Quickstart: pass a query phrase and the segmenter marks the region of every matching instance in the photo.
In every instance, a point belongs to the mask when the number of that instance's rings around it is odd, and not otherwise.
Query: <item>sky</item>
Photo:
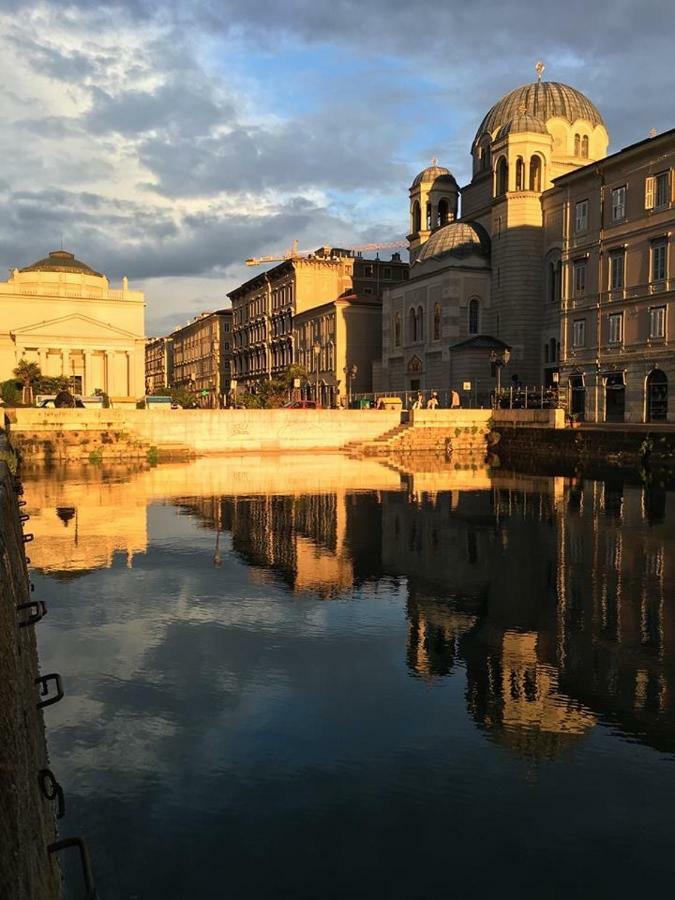
[[[409,182],[435,156],[464,184],[469,178],[471,141],[484,114],[505,92],[535,79],[534,62],[545,61],[544,79],[572,84],[599,107],[610,133],[610,152],[675,126],[675,69],[672,64],[673,18],[671,0],[566,0],[403,2],[399,0],[169,0],[133,0],[37,2],[30,0],[0,0],[0,267],[25,266],[62,246],[117,283],[124,274],[147,295],[147,334],[163,334],[203,311],[227,306],[226,292],[254,274],[242,261],[248,256],[281,253],[297,239],[301,249],[399,239],[407,232]]]

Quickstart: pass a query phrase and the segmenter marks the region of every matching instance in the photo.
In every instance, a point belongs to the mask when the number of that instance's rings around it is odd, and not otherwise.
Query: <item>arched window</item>
[[[433,340],[436,341],[440,340],[441,336],[441,309],[439,304],[435,304],[434,308],[433,317]]]
[[[430,202],[427,202],[426,207],[426,229],[431,231],[432,225],[432,206]]]
[[[423,310],[421,306],[419,306],[417,312],[417,340],[422,341],[424,338],[424,317]]]
[[[515,186],[517,191],[521,191],[525,189],[524,163],[522,158],[518,156],[516,163],[516,184]]]
[[[556,338],[551,338],[549,342],[550,352],[550,360],[552,363],[556,362]]]
[[[399,313],[396,313],[394,317],[394,347],[400,347],[401,341],[401,318]]]
[[[666,375],[662,370],[655,369],[649,375],[646,381],[647,397],[647,420],[651,422],[654,421],[667,421],[668,411],[668,380]]]
[[[505,157],[503,155],[497,163],[496,172],[495,196],[499,196],[507,192],[508,186],[508,165]]]
[[[445,225],[448,221],[448,213],[449,207],[447,199],[441,199],[438,205],[438,209],[437,224],[441,226]]]
[[[529,187],[530,191],[541,192],[541,160],[539,156],[535,155],[530,158],[530,174]]]
[[[575,134],[574,139],[574,155],[578,157],[581,155],[581,139],[579,134]]]
[[[548,297],[550,301],[555,301],[556,297],[556,272],[555,267],[553,263],[549,263],[548,270]]]
[[[548,364],[549,360],[549,347],[548,343],[545,343],[544,348],[544,360],[545,364]]]
[[[589,139],[587,135],[584,135],[582,139],[581,146],[581,154],[582,158],[589,158]]]
[[[480,301],[476,298],[470,299],[468,315],[468,330],[469,334],[478,334],[480,325]]]
[[[554,297],[555,301],[561,301],[562,281],[562,263],[559,259],[556,264],[555,275],[555,290]]]
[[[412,233],[418,233],[421,229],[421,213],[419,201],[415,200],[412,207]]]
[[[408,340],[413,342],[417,340],[416,314],[414,308],[411,307],[409,311],[409,327]]]

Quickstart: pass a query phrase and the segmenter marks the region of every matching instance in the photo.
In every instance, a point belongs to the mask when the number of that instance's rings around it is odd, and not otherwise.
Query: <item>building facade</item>
[[[675,291],[673,233],[675,226],[675,129],[626,148],[596,163],[557,179],[543,201],[547,240],[553,245],[561,234],[561,285],[560,374],[562,387],[569,390],[571,411],[587,421],[674,422],[675,412],[669,390],[675,379]],[[549,301],[558,305],[556,271],[548,269]],[[550,361],[554,339],[542,349]]]
[[[43,376],[68,379],[72,390],[81,395],[93,395],[96,390],[104,391],[114,400],[134,402],[144,394],[145,333],[144,318],[145,305],[143,292],[130,290],[125,276],[121,289],[111,289],[107,278],[66,251],[59,250],[50,252],[48,257],[21,269],[14,269],[8,281],[0,283],[0,381],[9,379],[21,359],[39,364]]]
[[[393,254],[391,260],[368,260],[341,249],[324,247],[307,257],[293,257],[260,274],[229,293],[233,310],[233,358],[234,376],[244,389],[254,390],[258,381],[281,375],[296,359],[293,322],[295,316],[347,296],[353,296],[367,304],[380,304],[384,287],[407,279],[408,264],[401,261],[399,254]],[[327,387],[337,388],[328,375],[335,367],[329,365],[326,356],[324,373]],[[378,353],[379,340],[372,349]],[[367,366],[370,371],[373,361],[372,357]],[[334,359],[344,353],[340,349]]]
[[[145,374],[146,394],[150,395],[173,384],[173,343],[171,337],[160,337],[158,338],[148,338],[145,349]]]
[[[224,309],[202,314],[172,333],[170,337],[173,349],[173,385],[190,391],[199,405],[208,408],[219,408],[227,404],[230,391],[232,348],[232,309]]]

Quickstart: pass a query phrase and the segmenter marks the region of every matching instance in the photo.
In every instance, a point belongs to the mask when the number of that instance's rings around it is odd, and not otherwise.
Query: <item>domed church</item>
[[[411,267],[409,281],[386,291],[383,304],[383,353],[381,366],[375,365],[374,380],[379,390],[419,390],[451,387],[461,391],[463,384],[472,383],[472,394],[489,394],[495,384],[489,362],[490,353],[511,352],[506,378],[516,375],[522,383],[540,384],[552,376],[545,370],[541,347],[552,337],[557,355],[560,309],[542,305],[547,263],[560,279],[561,241],[546,244],[541,195],[553,186],[554,179],[606,156],[609,138],[602,116],[593,103],[573,86],[542,80],[543,64],[537,63],[537,80],[512,90],[491,107],[480,124],[471,146],[472,181],[460,189],[451,171],[436,161],[417,175],[410,188],[410,231],[408,237]]]

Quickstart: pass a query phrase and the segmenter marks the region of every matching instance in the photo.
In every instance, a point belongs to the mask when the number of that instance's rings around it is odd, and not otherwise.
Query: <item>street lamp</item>
[[[510,357],[510,351],[508,348],[504,348],[501,352],[491,351],[490,356],[490,361],[492,366],[496,367],[497,375],[497,398],[499,398],[501,391],[501,369],[508,364]]]
[[[315,340],[312,346],[312,350],[314,355],[316,359],[316,377],[315,400],[318,407],[319,401],[319,359],[321,351],[321,347],[318,341],[319,340]]]
[[[358,372],[358,368],[356,364],[352,364],[351,366],[346,366],[343,370],[346,377],[347,387],[347,401],[348,409],[351,405],[352,383]]]

